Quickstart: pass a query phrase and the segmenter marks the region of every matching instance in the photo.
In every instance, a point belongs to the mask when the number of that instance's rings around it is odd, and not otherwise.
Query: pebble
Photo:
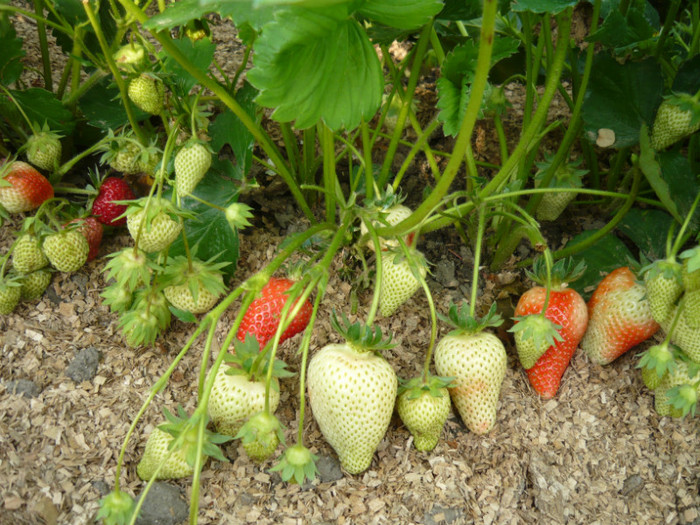
[[[9,381],[4,384],[8,394],[22,395],[27,398],[33,398],[38,396],[40,392],[40,387],[31,380],[23,379],[19,379],[17,380]]]
[[[338,481],[344,477],[344,475],[341,469],[339,461],[336,457],[320,455],[316,463],[319,480],[322,483]]]
[[[189,513],[189,508],[178,488],[165,482],[155,482],[147,494],[135,525],[177,525],[187,520]],[[143,496],[139,495],[138,500]]]
[[[66,375],[71,379],[77,383],[91,380],[96,376],[99,361],[101,357],[100,352],[94,347],[89,347],[82,350],[75,356],[66,369]]]
[[[458,519],[464,518],[463,511],[460,509],[444,507],[437,505],[435,505],[430,511],[426,512],[423,522],[424,525],[440,525],[444,524],[448,525],[457,522]]]

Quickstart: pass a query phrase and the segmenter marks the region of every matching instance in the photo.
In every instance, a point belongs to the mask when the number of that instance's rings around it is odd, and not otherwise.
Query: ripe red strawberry
[[[557,393],[562,377],[572,358],[586,330],[588,323],[588,314],[584,300],[576,291],[567,287],[567,282],[579,276],[585,268],[580,264],[573,268],[568,262],[560,261],[552,270],[552,285],[545,316],[548,320],[561,327],[557,330],[561,338],[548,347],[531,368],[526,370],[530,383],[536,392],[545,399],[551,398]],[[535,286],[522,295],[513,314],[518,317],[540,314],[544,305],[546,290],[543,286]],[[530,277],[541,283],[544,265],[538,260],[535,265],[535,272]]]
[[[49,181],[31,165],[21,161],[14,161],[2,168],[3,177],[0,181],[0,204],[10,213],[17,213],[30,211],[36,209],[45,201],[54,197],[54,191]]]
[[[77,218],[70,221],[69,224],[78,224],[77,230],[88,240],[89,249],[87,261],[91,261],[97,256],[103,235],[103,226],[95,216],[89,216],[84,218]]]
[[[295,283],[289,279],[273,277],[262,289],[261,296],[252,302],[245,314],[237,335],[238,340],[244,341],[247,333],[253,334],[262,348],[273,338],[279,325],[281,312],[289,296],[287,292]],[[304,330],[309,322],[312,311],[312,303],[307,300],[284,332],[280,335],[280,343]],[[290,310],[294,309],[296,303]]]
[[[610,273],[599,285],[588,304],[590,320],[588,329],[581,343],[581,347],[594,362],[603,365],[611,362],[630,349],[653,335],[659,328],[658,323],[654,320],[645,287],[638,283],[634,274],[629,267],[621,267]]]
[[[126,217],[118,218],[127,210],[127,205],[121,204],[116,204],[112,201],[134,200],[135,196],[129,185],[122,179],[115,177],[106,177],[100,186],[97,197],[94,199],[91,212],[102,224],[110,226],[122,226],[126,224]]]

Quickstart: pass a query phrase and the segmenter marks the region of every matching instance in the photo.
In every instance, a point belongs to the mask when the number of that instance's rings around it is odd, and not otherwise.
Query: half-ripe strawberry
[[[414,248],[409,248],[410,262],[402,251],[387,250],[381,252],[382,278],[380,292],[380,312],[385,317],[391,316],[420,288],[421,284],[417,276],[425,277],[427,273],[427,264],[422,254]]]
[[[45,201],[54,197],[53,187],[47,179],[32,166],[22,161],[14,161],[3,166],[0,172],[2,176],[0,180],[0,204],[10,213],[17,213],[31,211],[37,208]]]
[[[653,335],[659,329],[659,325],[653,318],[645,287],[638,283],[634,274],[629,267],[621,267],[610,273],[599,285],[600,293],[596,290],[589,304],[590,316],[588,329],[581,343],[582,348],[592,361],[602,365],[610,363],[621,355]]]
[[[107,177],[102,182],[98,189],[98,193],[93,202],[91,210],[91,214],[96,217],[98,221],[105,225],[112,226],[122,226],[126,224],[126,216],[122,217],[127,208],[127,204],[119,204],[114,201],[128,201],[136,198],[131,188],[126,181],[117,177]]]
[[[50,264],[56,269],[62,272],[74,272],[81,268],[87,260],[90,247],[85,237],[79,232],[75,230],[65,230],[49,235],[43,241],[42,248]]]
[[[552,270],[552,285],[550,291],[548,304],[544,312],[545,318],[560,327],[557,331],[559,335],[527,372],[528,378],[533,389],[546,400],[555,396],[558,390],[563,376],[588,326],[588,312],[585,301],[576,291],[568,287],[568,283],[580,275],[585,268],[580,264],[574,267],[567,261],[558,261]],[[535,286],[523,294],[516,305],[514,315],[519,318],[532,315],[540,315],[543,311],[547,289],[542,286]],[[542,260],[537,259],[532,277],[536,282],[544,282],[545,269]]]
[[[26,233],[17,239],[12,252],[12,263],[15,270],[20,273],[27,274],[40,269],[48,265],[48,260],[41,249],[41,245],[39,240],[34,234]]]
[[[440,318],[456,328],[441,339],[435,349],[434,360],[437,373],[442,376],[454,378],[449,389],[452,400],[457,409],[462,420],[471,432],[478,434],[487,434],[496,424],[498,405],[502,383],[506,373],[507,357],[504,346],[500,339],[491,332],[483,331],[487,328],[499,326],[503,321],[495,312],[495,302],[487,316],[482,319],[476,319],[469,314],[466,303],[460,309],[455,305],[450,306],[449,317]]]
[[[289,290],[296,283],[290,279],[273,277],[262,289],[259,298],[255,299],[247,309],[237,334],[237,338],[242,341],[246,338],[246,334],[251,334],[255,337],[262,348],[273,338],[279,326],[282,310],[289,297]],[[312,313],[312,303],[307,299],[280,337],[280,343],[290,338],[304,330],[308,324]],[[297,307],[297,301],[290,308],[289,313]]]
[[[356,323],[351,325],[345,318],[343,327],[334,316],[332,321],[335,328],[346,339],[344,343],[326,345],[313,355],[309,363],[307,375],[307,387],[313,415],[324,437],[338,455],[342,467],[351,474],[358,474],[369,468],[376,449],[387,431],[392,415],[396,398],[398,382],[393,367],[376,352],[394,345],[381,339],[381,332],[377,329]]]
[[[103,225],[95,216],[89,216],[82,218],[77,218],[72,220],[67,224],[77,224],[76,230],[84,236],[88,242],[89,248],[87,261],[91,261],[97,257],[99,250],[103,234]]]
[[[175,187],[178,197],[183,197],[192,193],[201,180],[203,179],[212,163],[212,155],[209,149],[202,142],[195,140],[190,140],[182,146],[175,156],[174,162],[175,180]]]

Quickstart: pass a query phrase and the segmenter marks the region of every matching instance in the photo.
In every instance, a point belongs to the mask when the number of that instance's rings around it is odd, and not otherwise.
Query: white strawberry
[[[504,346],[500,339],[490,332],[482,331],[487,327],[497,326],[502,323],[493,306],[487,316],[480,320],[475,319],[467,314],[466,304],[462,308],[452,305],[448,318],[440,317],[457,328],[441,339],[435,349],[434,359],[436,371],[442,376],[455,378],[450,389],[451,397],[465,425],[475,434],[484,434],[489,432],[495,424],[501,387],[506,371],[507,358]]]
[[[409,248],[409,254],[411,258],[411,263],[400,251],[383,251],[381,254],[382,278],[380,292],[380,313],[386,317],[390,316],[420,288],[421,284],[414,271],[417,271],[423,279],[427,273],[427,264],[422,254],[415,249]]]
[[[334,316],[332,320],[334,327],[347,339],[344,343],[326,345],[313,356],[308,366],[307,383],[310,404],[315,418],[325,439],[338,454],[342,467],[351,474],[361,473],[370,466],[375,450],[386,433],[393,412],[398,383],[396,375],[390,364],[375,352],[391,346],[389,341],[382,341],[380,329],[358,324],[351,324],[345,319],[342,327]]]

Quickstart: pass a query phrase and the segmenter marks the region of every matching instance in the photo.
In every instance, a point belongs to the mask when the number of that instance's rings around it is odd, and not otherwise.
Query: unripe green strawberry
[[[243,448],[248,456],[254,461],[260,463],[271,457],[274,452],[277,448],[280,442],[284,442],[283,428],[278,419],[272,414],[263,411],[253,415],[242,427],[235,437],[241,439]]]
[[[673,370],[666,374],[654,392],[655,393],[654,406],[658,414],[662,416],[681,417],[680,411],[672,406],[672,400],[669,394],[673,388],[692,383],[692,379],[689,375],[689,366],[684,360],[677,360],[676,365]]]
[[[543,195],[536,209],[536,218],[540,221],[556,221],[566,208],[575,198],[577,194],[576,192],[571,192],[555,191],[546,193]]]
[[[62,152],[62,146],[60,140],[60,136],[49,131],[42,131],[35,134],[31,135],[27,141],[26,148],[27,146],[26,154],[28,162],[37,167],[48,172],[53,172],[60,164]]]
[[[671,335],[671,341],[678,346],[695,362],[700,363],[700,330],[692,327],[687,323],[685,315],[681,312]],[[684,307],[683,302],[679,305],[675,306],[672,312],[664,322],[660,323],[663,330],[668,333],[671,327],[672,322],[678,312],[678,307]]]
[[[141,460],[137,466],[137,474],[143,480],[149,480],[154,474],[161,461],[170,453],[168,448],[174,437],[168,433],[155,427],[148,438],[144,452]],[[193,474],[194,468],[187,463],[186,456],[186,451],[183,447],[175,450],[157,474],[156,479],[174,479],[188,477]]]
[[[229,263],[215,263],[213,259],[203,261],[193,257],[178,256],[170,260],[163,275],[164,293],[169,302],[176,308],[196,314],[208,312],[214,306],[225,289],[221,269]]]
[[[34,234],[25,233],[17,240],[12,253],[12,263],[15,270],[20,273],[27,274],[43,268],[48,264],[48,260],[41,249],[40,242]]]
[[[179,235],[183,227],[182,220],[172,212],[172,205],[167,201],[161,198],[154,198],[148,209],[148,218],[145,214],[145,201],[129,207],[127,219],[127,227],[138,248],[147,253],[159,252],[169,246]]]
[[[655,370],[647,368],[643,368],[641,371],[641,374],[643,382],[648,389],[652,391],[656,390],[662,382],[663,376],[659,377]]]
[[[205,313],[212,309],[217,302],[219,297],[205,289],[199,290],[196,300],[194,298],[188,285],[183,284],[178,286],[167,286],[163,291],[167,300],[169,301],[171,305],[180,310],[187,311],[193,314],[198,314]]]
[[[380,313],[386,317],[390,316],[420,288],[420,282],[415,276],[408,260],[400,253],[392,251],[385,251],[381,253],[382,276],[380,295]],[[420,275],[424,278],[427,273],[426,263],[421,253],[414,249],[409,249],[412,258]]]
[[[4,276],[0,278],[0,314],[5,315],[12,313],[19,302],[21,295],[21,285],[20,281],[12,277]]]
[[[209,415],[218,432],[231,436],[236,436],[246,420],[254,414],[264,411],[265,403],[265,385],[264,381],[251,380],[242,370],[222,365],[217,372],[211,393],[208,407]],[[269,407],[271,412],[275,411],[279,404],[279,382],[275,378],[270,392]],[[229,369],[233,372],[240,372],[242,373],[226,374]],[[256,354],[260,351],[256,349]]]
[[[653,263],[644,269],[644,279],[648,303],[652,316],[656,322],[661,323],[665,321],[673,309],[676,302],[683,292],[682,275],[682,265],[674,260],[658,260]]]
[[[401,204],[393,204],[380,211],[381,216],[379,220],[373,222],[375,229],[388,225],[393,226],[400,223],[412,214],[412,210]],[[385,239],[380,237],[380,245],[382,249],[398,247],[400,243],[395,239]],[[409,233],[405,239],[407,245],[412,246],[415,238],[415,233]],[[361,235],[366,235],[368,231],[367,227],[363,221],[360,226]],[[374,243],[370,238],[367,243],[367,247],[372,251],[376,251]]]
[[[150,287],[136,291],[133,302],[129,307],[129,310],[120,317],[119,326],[125,336],[127,342],[130,346],[135,347],[145,344],[152,344],[161,333],[168,328],[171,321],[171,313],[169,309],[169,305],[162,292],[156,287]],[[111,309],[115,309],[114,303]]]
[[[40,269],[22,276],[21,295],[21,299],[25,301],[30,301],[41,297],[50,283],[52,278],[52,273],[46,269]]]
[[[421,378],[414,379],[402,387],[396,402],[398,414],[404,424],[412,434],[415,448],[420,451],[431,451],[437,444],[450,411],[450,396],[447,387],[442,385],[450,383],[442,378],[431,377],[431,380],[438,381],[432,385],[424,385]]]
[[[397,392],[397,377],[390,364],[374,352],[380,348],[388,348],[388,343],[381,340],[381,332],[364,325],[351,325],[346,321],[342,328],[334,316],[333,325],[347,339],[343,344],[328,344],[313,355],[308,366],[307,381],[309,400],[314,417],[324,437],[338,455],[343,468],[351,474],[358,474],[369,468],[375,451],[387,431],[393,411]]]
[[[657,150],[663,150],[685,137],[700,129],[700,121],[694,120],[694,115],[692,110],[683,109],[679,106],[668,101],[664,100],[658,108],[651,134],[651,147]]]
[[[75,230],[64,230],[47,236],[43,241],[42,248],[50,264],[56,269],[62,272],[72,272],[81,268],[87,260],[90,247],[88,241],[79,231]]]
[[[675,368],[675,362],[676,360],[674,352],[676,351],[666,340],[660,344],[651,346],[641,354],[641,358],[637,366],[641,371],[643,381],[648,388],[653,391],[657,388],[667,373]]]
[[[481,331],[475,333],[463,332],[443,337],[435,348],[435,367],[438,374],[455,378],[450,391],[453,402],[466,426],[475,434],[486,434],[494,427],[497,416],[497,410],[501,387],[506,372],[507,358],[503,343],[492,333]]]
[[[685,304],[681,314],[688,327],[695,329],[700,329],[700,290],[695,290],[690,292],[686,292],[684,300]]]
[[[212,156],[208,148],[203,143],[193,140],[185,144],[178,152],[175,157],[174,163],[175,179],[175,186],[177,194],[181,198],[192,193],[201,180],[202,180],[211,166]]]
[[[136,72],[147,64],[147,57],[145,48],[141,44],[134,42],[130,42],[119,49],[114,55],[114,59],[119,69],[129,72]]]
[[[696,290],[700,290],[700,246],[696,246],[681,253],[679,257],[682,259],[682,269],[681,273],[683,285],[686,292],[691,292]]]
[[[155,115],[162,113],[164,102],[164,87],[162,82],[159,78],[146,74],[143,74],[131,80],[128,87],[128,94],[130,99],[138,108],[147,113]]]
[[[569,191],[554,191],[543,194],[535,212],[537,220],[542,221],[556,221],[569,203],[575,199],[577,192]],[[549,183],[548,188],[565,188],[569,189],[582,187],[582,178],[588,171],[576,169],[580,161],[567,164],[560,164]],[[539,170],[535,177],[535,186],[539,188],[543,178],[550,167],[553,157],[548,157],[545,161],[537,164]]]

